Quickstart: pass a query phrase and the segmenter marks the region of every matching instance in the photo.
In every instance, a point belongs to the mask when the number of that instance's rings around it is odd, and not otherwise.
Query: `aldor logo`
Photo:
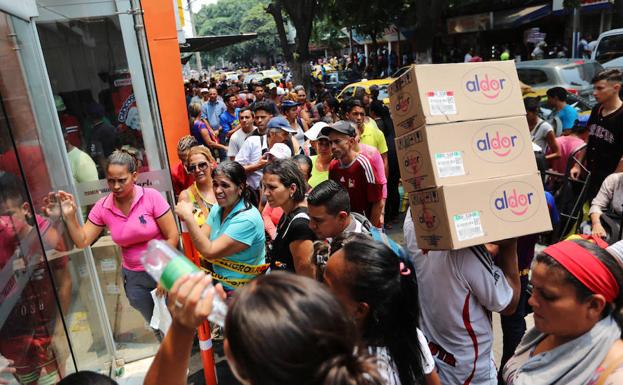
[[[477,156],[488,162],[499,163],[507,162],[516,158],[522,153],[524,146],[523,138],[517,129],[511,126],[503,124],[497,124],[483,127],[475,134],[472,140],[472,147]]]
[[[405,170],[411,175],[415,175],[419,174],[422,169],[423,159],[420,153],[416,151],[409,151],[403,158],[402,164]]]
[[[516,222],[525,221],[534,215],[538,210],[541,197],[537,193],[538,190],[529,184],[522,182],[509,182],[496,189],[492,195],[490,203],[492,210],[497,217],[505,221]]]
[[[416,212],[416,219],[419,226],[425,229],[430,231],[435,229],[438,227],[439,221],[437,214],[431,209],[426,207],[422,207],[415,210]]]
[[[408,93],[404,92],[406,93],[402,93],[398,94],[396,98],[397,98],[394,109],[397,115],[400,116],[407,114],[410,108],[410,107],[412,100],[412,96]]]
[[[512,91],[512,84],[507,74],[501,70],[491,67],[480,67],[469,72],[463,77],[464,91],[469,98],[478,103],[485,104],[497,104],[508,98]]]

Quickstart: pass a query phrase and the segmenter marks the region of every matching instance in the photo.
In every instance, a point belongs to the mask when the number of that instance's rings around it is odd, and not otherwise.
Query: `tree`
[[[213,51],[208,52],[207,55],[201,55],[208,64],[217,64],[221,58],[239,64],[250,63],[256,60],[258,56],[265,57],[273,57],[278,47],[278,39],[275,33],[276,27],[272,18],[264,12],[264,7],[268,4],[268,0],[229,0],[225,1],[221,0],[214,4],[204,6],[196,15],[197,30],[199,35],[228,35],[249,32],[255,32],[259,35],[254,39],[243,43],[236,44]]]
[[[432,49],[435,35],[436,35],[441,18],[448,5],[448,0],[437,0],[433,1],[423,0],[409,0],[413,2],[409,8],[413,10],[416,17],[415,30],[415,34],[418,38],[415,43],[415,47],[417,62],[422,63],[432,63]]]
[[[294,82],[305,86],[305,88],[309,88],[310,78],[310,74],[309,61],[310,57],[309,50],[309,41],[311,36],[314,18],[317,5],[317,0],[300,0],[296,1],[276,0],[272,0],[265,11],[273,16],[277,30],[281,47],[283,51],[285,59],[292,73]],[[289,20],[296,30],[296,34],[294,47],[291,47],[288,41],[284,21],[284,11],[287,15]]]

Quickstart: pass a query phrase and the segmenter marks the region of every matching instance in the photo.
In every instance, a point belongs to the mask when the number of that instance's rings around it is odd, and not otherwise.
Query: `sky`
[[[191,5],[193,13],[195,13],[199,11],[202,5],[206,5],[215,3],[218,1],[216,0],[191,0]],[[185,0],[184,1],[187,5],[187,0]]]

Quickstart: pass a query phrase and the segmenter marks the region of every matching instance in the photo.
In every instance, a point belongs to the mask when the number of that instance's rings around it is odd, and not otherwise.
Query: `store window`
[[[65,4],[54,5],[47,1],[38,2],[41,15],[36,22],[37,30],[56,109],[55,114],[61,127],[77,200],[81,207],[82,216],[85,220],[92,205],[110,193],[105,177],[107,157],[116,149],[125,149],[134,155],[138,163],[139,183],[166,192],[170,190],[170,177],[163,167],[165,163],[158,131],[155,107],[147,89],[146,58],[141,55],[137,35],[143,32],[137,26],[133,13],[138,7],[138,2],[103,0],[86,5],[82,2],[66,0],[77,5],[70,7]],[[123,251],[114,243],[107,228],[90,249],[97,273],[115,348],[115,357],[127,362],[153,355],[157,348],[157,336],[138,310],[131,306],[125,291],[123,268]]]
[[[17,371],[12,376],[0,371],[0,379],[11,384],[53,384],[65,375],[79,368],[108,372],[111,361],[111,351],[106,344],[104,331],[106,324],[92,304],[97,303],[96,287],[84,252],[73,247],[53,202],[48,207],[54,210],[43,209],[48,194],[56,189],[68,189],[68,181],[59,152],[53,150],[51,144],[61,144],[49,131],[56,127],[47,97],[49,93],[33,24],[0,12],[0,368],[10,365]],[[43,146],[44,141],[51,145]]]

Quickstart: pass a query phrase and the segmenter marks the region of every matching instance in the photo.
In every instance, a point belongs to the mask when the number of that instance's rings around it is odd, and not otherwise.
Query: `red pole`
[[[216,385],[218,384],[211,337],[211,329],[208,321],[206,319],[203,324],[198,327],[198,335],[205,380],[206,385]],[[190,235],[185,226],[184,222],[181,222],[182,226],[182,241],[186,256],[198,266],[200,266],[200,256],[194,247]]]

